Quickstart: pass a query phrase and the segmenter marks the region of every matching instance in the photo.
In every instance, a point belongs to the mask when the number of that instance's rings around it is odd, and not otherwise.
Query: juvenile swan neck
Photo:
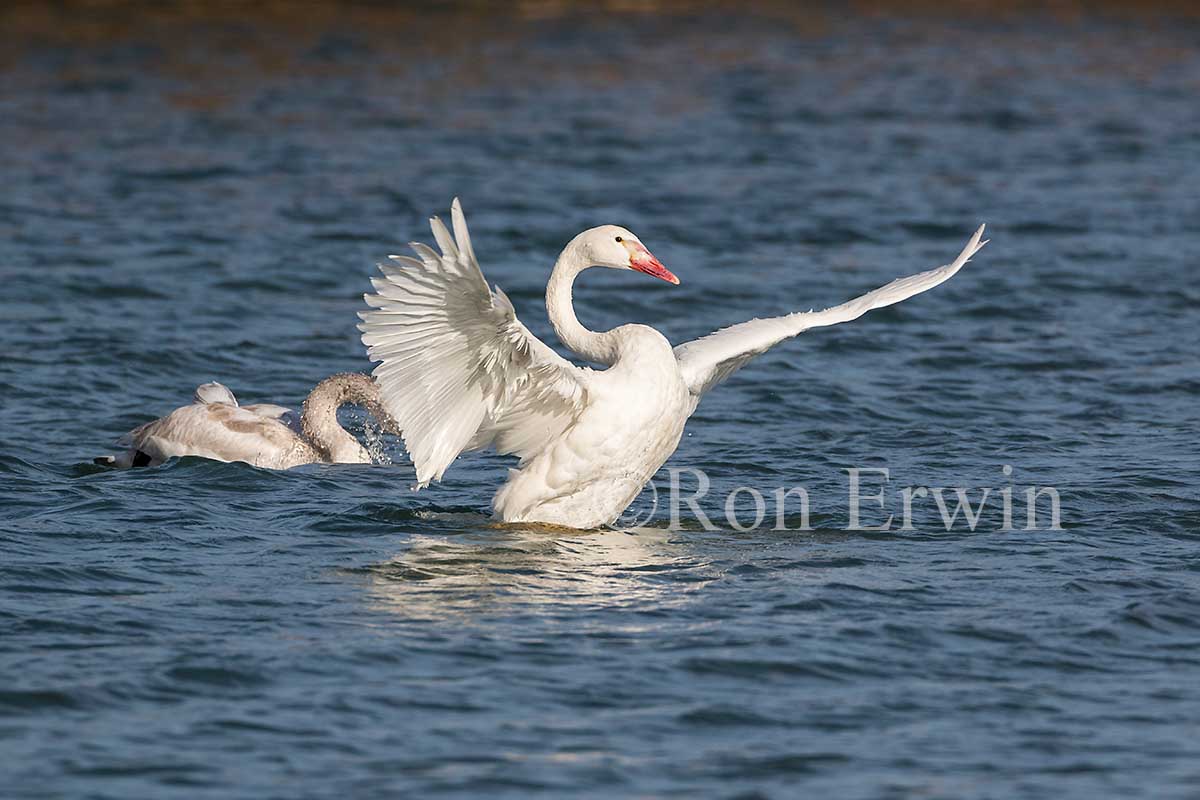
[[[576,241],[572,241],[564,250],[555,265],[546,288],[546,305],[549,318],[557,336],[564,345],[583,359],[605,365],[612,365],[616,359],[615,346],[611,331],[595,332],[587,329],[579,321],[574,311],[572,295],[573,283],[577,275],[591,266],[580,254]]]
[[[353,373],[341,373],[326,378],[315,387],[305,401],[302,413],[302,428],[304,436],[329,461],[336,463],[369,463],[371,459],[359,442],[341,426],[337,419],[337,411],[344,404],[361,405],[378,420],[385,429],[394,429],[394,424],[380,403],[378,387],[369,376]]]

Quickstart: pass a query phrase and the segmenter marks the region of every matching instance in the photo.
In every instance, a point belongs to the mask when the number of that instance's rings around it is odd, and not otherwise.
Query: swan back
[[[223,461],[240,461],[263,467],[282,469],[317,460],[317,455],[310,445],[279,421],[224,402],[192,403],[177,409],[167,416],[139,427],[122,438],[121,443],[130,448],[128,453],[117,459],[117,466],[158,465],[172,457],[197,456]]]
[[[264,403],[240,406],[244,409],[262,417],[275,420],[283,424],[297,434],[302,434],[302,426],[300,414],[292,409],[274,404]]]

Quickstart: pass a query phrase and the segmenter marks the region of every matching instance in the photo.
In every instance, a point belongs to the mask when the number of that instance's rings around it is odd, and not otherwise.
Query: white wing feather
[[[872,310],[894,304],[939,285],[957,273],[986,242],[981,240],[984,229],[982,224],[956,259],[951,264],[897,280],[848,302],[822,311],[800,312],[780,317],[752,320],[731,326],[674,348],[682,373],[691,393],[698,398],[753,358],[785,339],[793,337],[810,328],[833,325],[853,320]]]
[[[571,364],[531,334],[517,318],[509,299],[498,289],[490,291],[476,259],[458,199],[452,203],[453,237],[437,217],[430,221],[441,254],[420,243],[410,245],[419,257],[390,256],[391,263],[379,264],[384,277],[371,279],[377,293],[363,296],[374,310],[360,312],[362,339],[372,360],[380,362],[374,371],[384,407],[398,423],[421,487],[440,478],[459,452],[495,445],[497,450],[527,458],[561,435],[585,406],[588,371]]]

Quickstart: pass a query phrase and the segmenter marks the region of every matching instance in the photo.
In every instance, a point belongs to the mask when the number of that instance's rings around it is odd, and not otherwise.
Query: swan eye
[[[615,242],[619,243],[624,242],[623,237],[619,236],[615,237]]]

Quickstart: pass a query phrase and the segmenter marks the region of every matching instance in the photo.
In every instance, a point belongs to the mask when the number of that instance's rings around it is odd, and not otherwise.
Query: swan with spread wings
[[[360,313],[362,338],[373,362],[383,405],[400,429],[416,471],[418,488],[440,479],[459,453],[490,447],[520,459],[493,500],[494,515],[502,522],[533,522],[588,529],[612,524],[677,447],[685,425],[703,395],[754,357],[808,329],[846,322],[930,289],[949,279],[985,244],[982,225],[951,264],[897,280],[839,306],[740,323],[675,347],[650,326],[629,323],[601,333],[586,329],[576,318],[571,289],[578,274],[591,267],[638,271],[677,285],[679,281],[629,230],[608,224],[579,233],[561,252],[546,287],[546,307],[556,335],[571,352],[603,369],[575,365],[536,338],[519,320],[510,301],[500,288],[490,289],[475,257],[462,208],[456,198],[451,207],[452,232],[436,217],[430,223],[440,252],[420,243],[410,244],[418,257],[390,256],[365,298],[371,309]]]

